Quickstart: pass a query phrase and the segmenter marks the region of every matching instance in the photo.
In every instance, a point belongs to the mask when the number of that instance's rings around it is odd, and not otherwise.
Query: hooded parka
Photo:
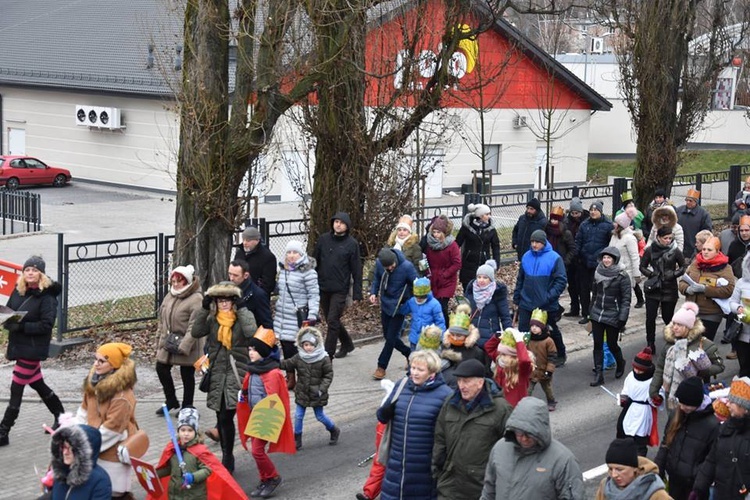
[[[685,236],[682,226],[678,223],[676,211],[671,205],[664,205],[654,209],[651,218],[652,226],[647,241],[646,248],[656,241],[658,229],[664,226],[672,227],[674,242],[678,249],[684,253]],[[667,223],[662,222],[663,218]]]
[[[485,225],[481,223],[480,219],[468,213],[463,219],[461,227],[456,236],[456,244],[461,248],[461,269],[459,273],[459,280],[463,285],[475,278],[477,268],[491,258],[498,264],[500,257],[500,246],[497,231],[490,221]]]
[[[97,463],[101,446],[101,433],[96,429],[87,425],[74,425],[59,428],[52,436],[51,443],[52,460],[50,464],[54,475],[54,485],[52,489],[52,500],[110,500],[112,493],[111,481],[106,471]],[[75,460],[71,466],[64,464],[61,447],[63,442],[68,442]]]
[[[203,353],[204,339],[196,339],[190,333],[192,324],[190,322],[192,314],[201,308],[202,296],[199,279],[195,277],[193,282],[182,290],[175,292],[171,289],[166,295],[160,307],[157,332],[158,336],[157,352],[156,357],[157,362],[168,365],[192,366]],[[180,354],[171,354],[164,348],[166,339],[169,333],[179,334],[182,338],[179,347]]]
[[[286,371],[294,370],[296,374],[296,384],[294,390],[296,404],[305,407],[320,407],[328,405],[329,389],[333,379],[332,359],[326,354],[320,356],[319,360],[312,362],[308,362],[303,359],[304,351],[301,351],[289,359],[280,360],[280,369]],[[320,332],[314,328],[301,328],[297,335],[296,344],[300,350],[302,349],[301,336],[310,333],[317,338],[316,350],[322,350],[324,354],[324,340]]]
[[[346,225],[347,229],[343,235],[336,235],[332,228],[330,232],[320,235],[316,243],[312,257],[318,265],[319,288],[321,292],[338,293],[347,293],[352,285],[352,298],[356,301],[362,299],[362,265],[359,244],[350,234],[352,227],[351,219],[346,212],[338,212],[330,219],[331,229],[336,219],[340,220]]]
[[[700,467],[693,487],[698,493],[701,500],[708,499],[709,487],[714,484],[714,498],[724,500],[743,500],[747,499],[747,493],[740,493],[741,486],[747,486],[750,475],[750,417],[740,418],[731,418],[720,426],[718,436],[714,441],[706,459]]]

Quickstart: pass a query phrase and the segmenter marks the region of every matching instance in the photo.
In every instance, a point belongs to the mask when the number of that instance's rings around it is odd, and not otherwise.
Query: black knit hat
[[[679,402],[687,406],[699,407],[703,401],[704,397],[703,386],[703,381],[698,377],[694,376],[686,379],[681,382],[676,390],[675,395]]]
[[[532,198],[528,203],[527,201],[526,207],[530,207],[534,208],[537,212],[541,210],[541,205],[538,199],[536,198]]]
[[[638,368],[642,370],[647,371],[653,368],[653,364],[652,360],[653,354],[651,349],[647,346],[636,355],[632,363],[634,367]]]
[[[382,248],[378,254],[378,259],[383,267],[386,268],[392,265],[397,263],[397,256],[393,250],[389,248]]]
[[[623,465],[638,468],[638,456],[636,444],[633,438],[623,438],[621,439],[615,439],[610,445],[606,453],[605,463]]]
[[[29,267],[35,268],[42,273],[45,273],[46,264],[42,257],[35,255],[28,258],[24,264],[23,267],[24,270]]]

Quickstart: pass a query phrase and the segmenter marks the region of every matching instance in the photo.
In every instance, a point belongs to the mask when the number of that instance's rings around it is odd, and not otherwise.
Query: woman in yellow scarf
[[[191,335],[196,338],[207,337],[206,345],[210,366],[210,381],[206,405],[217,413],[219,437],[222,450],[222,463],[231,473],[234,469],[233,449],[235,444],[235,430],[234,419],[237,402],[237,396],[249,362],[248,347],[257,327],[253,314],[243,304],[238,308],[235,303],[241,296],[241,290],[234,283],[226,281],[213,286],[208,289],[203,300],[203,307],[194,313]]]

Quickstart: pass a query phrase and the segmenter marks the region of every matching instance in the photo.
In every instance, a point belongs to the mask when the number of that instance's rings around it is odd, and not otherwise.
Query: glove
[[[651,400],[654,404],[657,407],[662,405],[663,403],[663,398],[660,396],[658,395],[653,397],[652,396]]]
[[[191,473],[187,472],[183,474],[183,480],[182,487],[185,488],[193,484],[194,482],[194,475]]]
[[[14,321],[13,322],[9,322],[4,325],[5,329],[7,330],[9,334],[22,333],[23,331],[23,327],[21,323]]]
[[[618,405],[621,407],[625,407],[631,399],[626,395],[622,394],[618,394]]]
[[[618,320],[617,326],[620,331],[624,330],[626,326],[627,320]]]
[[[241,390],[238,391],[238,403],[246,403],[247,401],[247,393],[241,389]]]
[[[524,334],[518,330],[516,329],[512,329],[513,336],[516,342],[524,342]]]
[[[728,286],[729,283],[727,279],[722,277],[717,280],[716,285],[720,287],[727,286]]]
[[[213,301],[213,297],[207,295],[203,297],[202,304],[203,309],[210,310],[210,306]]]
[[[130,465],[132,463],[131,462],[128,449],[124,446],[123,445],[119,445],[117,449],[117,456],[119,461],[124,464]]]
[[[387,422],[391,421],[395,414],[395,404],[391,403],[386,406],[383,406],[380,411],[381,418]]]
[[[692,295],[698,294],[700,293],[704,293],[706,288],[706,285],[698,284],[694,284],[696,285],[691,285],[686,289],[687,294]]]
[[[304,321],[303,320],[302,326],[313,327],[316,325],[317,321],[316,319],[308,319]]]

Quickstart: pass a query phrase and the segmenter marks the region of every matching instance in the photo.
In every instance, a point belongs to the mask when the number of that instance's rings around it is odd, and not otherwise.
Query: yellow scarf
[[[236,320],[236,313],[233,311],[219,311],[216,315],[216,319],[219,325],[218,334],[217,333],[218,340],[226,349],[230,350],[232,347],[232,327]]]

